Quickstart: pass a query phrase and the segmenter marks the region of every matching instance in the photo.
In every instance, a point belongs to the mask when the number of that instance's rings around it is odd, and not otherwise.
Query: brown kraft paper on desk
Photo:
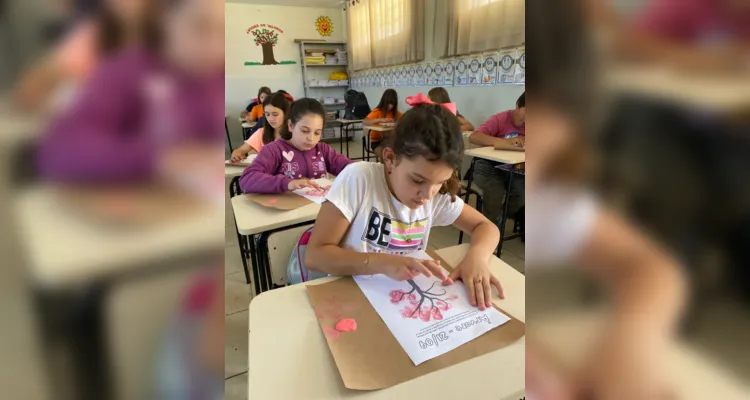
[[[524,336],[525,325],[508,313],[502,312],[511,318],[508,322],[449,352],[415,366],[374,308],[351,277],[345,277],[320,285],[310,285],[306,287],[322,329],[329,332],[341,318],[353,318],[358,325],[355,331],[340,334],[339,338],[332,338],[326,335],[326,340],[333,356],[345,387],[357,390],[372,390],[388,388],[427,374],[503,348],[515,342]],[[451,267],[432,251],[431,257],[441,261],[441,265],[450,271]]]
[[[299,195],[289,192],[276,194],[246,194],[247,198],[256,203],[266,207],[273,208],[286,211],[293,210],[312,203],[313,202]]]

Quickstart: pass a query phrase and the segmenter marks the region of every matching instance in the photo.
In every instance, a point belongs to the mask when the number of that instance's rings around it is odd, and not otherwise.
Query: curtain
[[[525,0],[436,0],[433,49],[433,57],[444,57],[467,54],[522,45],[525,41]]]
[[[360,2],[347,7],[348,35],[351,63],[354,71],[424,60],[424,0],[360,0]]]

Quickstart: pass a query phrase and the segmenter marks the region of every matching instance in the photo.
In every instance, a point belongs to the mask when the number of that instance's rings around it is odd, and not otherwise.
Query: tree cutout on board
[[[390,291],[391,304],[397,305],[407,299],[407,304],[400,310],[401,314],[404,318],[416,319],[418,318],[425,322],[432,320],[443,320],[442,312],[449,310],[452,306],[448,302],[456,299],[457,295],[453,295],[443,298],[447,293],[444,288],[441,293],[437,293],[431,292],[438,281],[434,281],[432,285],[426,290],[422,289],[412,280],[407,280],[412,289],[407,292],[401,289]]]
[[[261,46],[263,55],[262,65],[277,65],[280,63],[275,60],[273,49],[278,42],[278,33],[274,31],[263,28],[262,29],[258,28],[251,32],[254,37],[253,40],[256,46]]]

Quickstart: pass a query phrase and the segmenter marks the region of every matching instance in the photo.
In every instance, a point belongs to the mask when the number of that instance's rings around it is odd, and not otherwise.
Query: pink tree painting
[[[390,292],[391,303],[397,305],[405,301],[404,306],[400,311],[404,318],[416,319],[418,318],[425,322],[432,320],[443,320],[442,312],[449,310],[452,306],[447,302],[457,299],[456,295],[446,296],[447,292],[443,288],[442,293],[436,293],[432,291],[434,287],[438,282],[436,281],[426,290],[422,289],[412,280],[407,280],[411,288],[409,291],[398,289]]]

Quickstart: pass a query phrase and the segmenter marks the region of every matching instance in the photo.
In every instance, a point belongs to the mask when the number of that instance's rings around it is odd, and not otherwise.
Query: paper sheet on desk
[[[483,311],[471,305],[463,283],[459,281],[449,286],[443,286],[440,280],[434,277],[418,276],[412,280],[396,282],[383,274],[371,276],[356,276],[354,280],[412,361],[416,365],[446,353],[508,322],[510,318],[492,307]],[[424,259],[433,259],[421,251],[408,254],[413,258]]]
[[[257,154],[249,154],[246,158],[237,162],[231,162],[231,160],[225,160],[225,164],[231,165],[242,166],[247,166],[251,165],[254,160],[257,156]]]
[[[313,180],[323,189],[309,188],[305,188],[293,191],[297,194],[314,202],[318,204],[322,204],[325,200],[325,198],[332,184],[331,180],[324,178]]]

